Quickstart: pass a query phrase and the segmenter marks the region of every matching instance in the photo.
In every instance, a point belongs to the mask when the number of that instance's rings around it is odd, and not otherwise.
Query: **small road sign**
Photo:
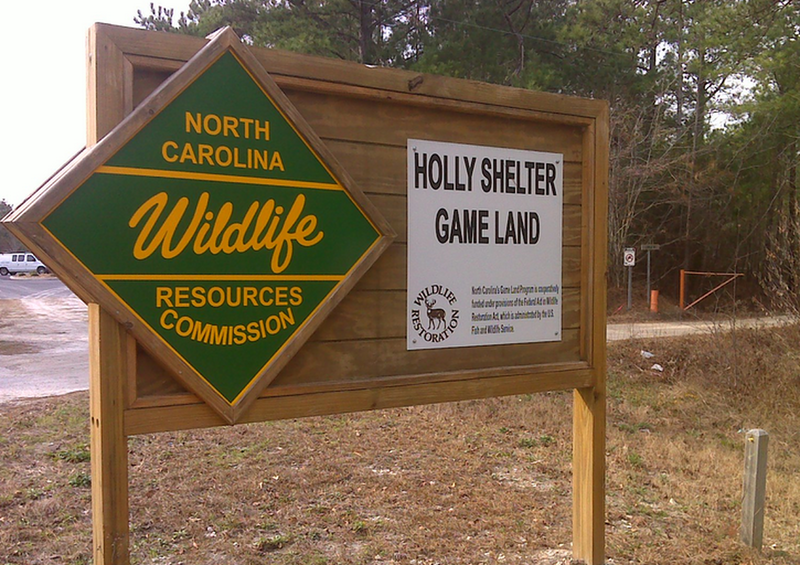
[[[635,248],[625,248],[624,253],[624,261],[623,265],[626,267],[631,267],[635,266],[636,258],[636,252]]]

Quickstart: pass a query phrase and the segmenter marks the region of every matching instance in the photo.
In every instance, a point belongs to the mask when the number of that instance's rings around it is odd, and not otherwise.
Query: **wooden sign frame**
[[[604,563],[606,359],[605,336],[609,114],[606,102],[547,94],[262,49],[249,49],[313,130],[399,235],[295,356],[235,421],[250,422],[555,390],[573,390],[573,556],[593,565]],[[562,340],[558,342],[465,348],[457,350],[413,351],[405,350],[405,139],[433,139],[444,142],[473,143],[475,132],[486,133],[486,145],[563,153],[565,164],[564,196]],[[161,365],[115,316],[96,304],[90,304],[90,392],[95,564],[128,564],[128,514],[127,437],[135,434],[222,425],[227,422],[201,399],[184,389],[172,368]],[[207,44],[204,39],[97,24],[89,31],[87,145],[91,147],[117,126],[153,90]],[[79,296],[87,296],[88,281],[73,279],[68,283]],[[36,249],[35,237],[25,241]]]

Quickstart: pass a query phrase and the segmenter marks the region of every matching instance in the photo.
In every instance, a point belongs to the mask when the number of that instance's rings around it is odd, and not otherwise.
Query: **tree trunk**
[[[702,51],[698,54],[699,64],[697,75],[697,82],[696,103],[693,127],[692,144],[689,172],[690,177],[687,187],[687,206],[684,248],[684,269],[689,270],[690,262],[692,227],[692,215],[693,197],[697,187],[700,168],[698,161],[698,155],[704,146],[705,121],[707,108],[708,84],[705,75],[706,53]]]
[[[374,4],[369,0],[358,0],[360,22],[359,37],[359,56],[361,64],[375,64],[372,33],[373,23],[373,8]]]
[[[793,138],[789,143],[786,150],[787,160],[787,190],[788,196],[787,200],[789,217],[787,238],[788,242],[788,252],[791,257],[797,257],[798,250],[800,250],[800,226],[798,226],[798,205],[796,159],[797,149],[796,142]],[[788,269],[788,277],[787,285],[790,292],[794,293],[797,287],[797,280],[800,275],[797,271],[797,261],[791,263],[794,268]]]
[[[683,121],[683,96],[684,84],[683,35],[684,31],[683,8],[682,0],[679,4],[679,33],[677,41],[677,62],[678,66],[677,73],[676,100],[676,120],[678,129],[681,129]]]

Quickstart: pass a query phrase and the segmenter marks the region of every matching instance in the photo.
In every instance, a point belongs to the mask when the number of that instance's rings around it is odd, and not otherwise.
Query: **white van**
[[[10,274],[23,273],[34,273],[42,274],[48,272],[48,268],[32,254],[28,252],[16,252],[18,253],[0,254],[0,276],[6,276]]]

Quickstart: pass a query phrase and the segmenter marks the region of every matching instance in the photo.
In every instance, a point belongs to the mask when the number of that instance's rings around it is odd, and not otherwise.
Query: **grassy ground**
[[[133,564],[396,564],[567,563],[571,538],[571,393],[553,393],[131,438],[129,445]],[[607,553],[612,564],[800,564],[800,351],[800,328],[786,328],[770,331],[615,344],[609,350]],[[91,562],[90,488],[86,394],[0,406],[0,565],[83,564]],[[765,550],[760,555],[738,544],[744,433],[755,426],[771,432]],[[655,354],[649,361],[640,356],[642,348]],[[654,362],[664,366],[663,373],[650,369]]]

